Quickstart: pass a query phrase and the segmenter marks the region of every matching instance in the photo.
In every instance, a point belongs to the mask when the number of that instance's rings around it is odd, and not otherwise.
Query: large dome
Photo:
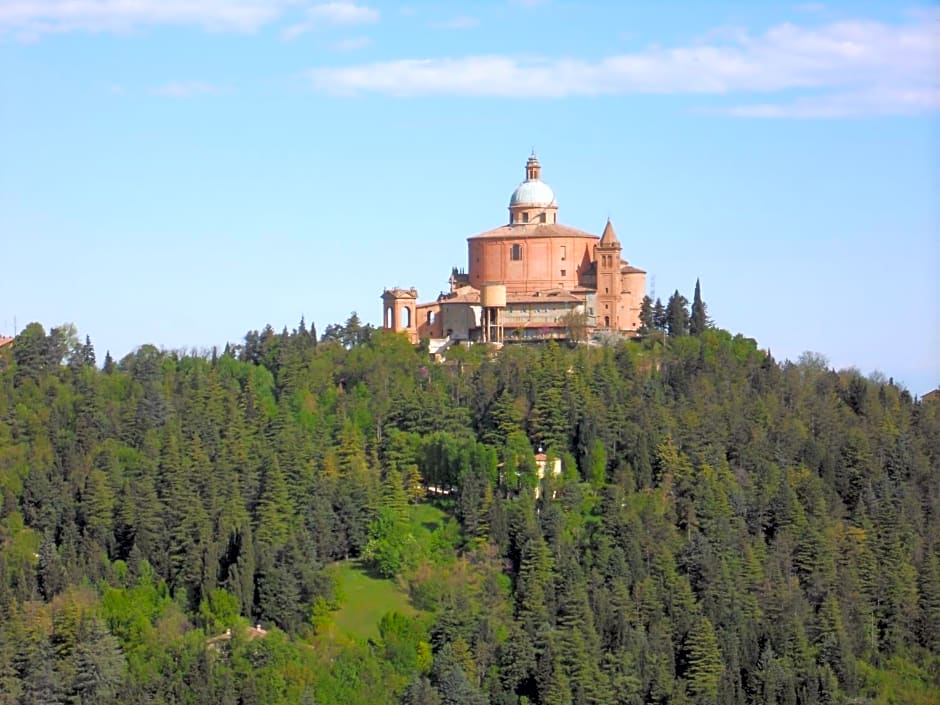
[[[555,205],[555,197],[551,188],[545,183],[537,179],[524,181],[516,188],[511,197],[510,203],[510,207],[523,205],[544,206]]]

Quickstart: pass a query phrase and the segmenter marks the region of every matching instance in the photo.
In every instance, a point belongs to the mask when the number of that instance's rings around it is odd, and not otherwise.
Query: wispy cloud
[[[225,92],[225,88],[219,85],[201,81],[171,81],[154,88],[151,92],[155,95],[174,98],[182,98],[195,96],[214,95],[219,95]]]
[[[706,110],[701,112],[753,118],[839,118],[866,115],[879,115],[886,114],[903,115],[926,114],[940,109],[940,88],[908,89],[876,88],[865,92],[844,92],[798,98],[791,101],[745,104]]]
[[[781,24],[757,35],[741,30],[723,38],[714,37],[685,45],[610,56],[596,60],[498,55],[399,60],[309,71],[309,77],[314,89],[338,93],[374,92],[400,96],[429,95],[458,95],[520,97],[553,97],[630,94],[667,94],[736,95],[810,92],[813,97],[800,97],[789,109],[764,102],[755,106],[741,105],[725,111],[738,115],[813,113],[832,115],[921,112],[939,110],[940,60],[937,38],[940,28],[940,12],[932,12],[905,24],[889,24],[865,20],[838,22],[815,27]]]
[[[23,36],[38,36],[43,34],[76,31],[109,32],[122,33],[148,26],[196,26],[212,31],[229,31],[244,32],[253,31],[279,17],[291,0],[205,0],[198,2],[191,0],[13,0],[0,3],[0,32],[11,32]]]
[[[302,18],[298,26],[306,27],[346,25],[374,22],[380,17],[377,10],[345,0],[316,4],[310,0],[1,0],[0,5],[0,34],[7,33],[26,39],[34,39],[46,34],[82,31],[93,32],[125,33],[150,27],[173,26],[192,26],[215,32],[251,32],[279,21],[290,21],[290,17]]]
[[[431,27],[438,29],[471,29],[479,26],[479,20],[474,17],[462,15],[445,21],[431,23]]]
[[[348,26],[373,23],[378,21],[380,14],[378,10],[351,2],[341,1],[315,5],[306,9],[304,21],[292,25],[284,30],[283,35],[287,40],[313,30],[327,27]]]

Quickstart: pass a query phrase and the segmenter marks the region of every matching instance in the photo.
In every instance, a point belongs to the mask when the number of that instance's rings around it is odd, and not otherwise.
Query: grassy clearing
[[[338,631],[349,635],[368,639],[378,636],[378,624],[382,616],[389,611],[395,611],[407,615],[414,615],[418,613],[411,605],[407,594],[394,581],[371,576],[358,559],[335,564],[333,568],[336,573],[343,599],[342,607],[334,614],[334,625]]]
[[[421,529],[425,532],[430,533],[442,529],[447,521],[448,516],[444,511],[434,504],[428,502],[424,502],[410,507],[410,519],[413,529]]]
[[[342,606],[333,615],[333,628],[335,632],[366,639],[378,636],[378,624],[383,615],[392,610],[408,616],[420,614],[411,604],[407,593],[394,581],[372,575],[358,559],[333,564],[332,569],[335,573],[343,599]],[[421,503],[410,507],[411,532],[419,543],[431,543],[436,535],[444,529],[449,517],[441,508],[429,503]]]

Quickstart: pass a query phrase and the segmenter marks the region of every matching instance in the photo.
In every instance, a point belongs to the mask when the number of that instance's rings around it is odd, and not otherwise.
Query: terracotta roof
[[[631,265],[625,264],[621,267],[621,273],[646,273],[645,270],[640,269]]]
[[[518,303],[569,302],[582,302],[582,298],[567,290],[561,289],[552,290],[528,293],[507,293],[507,304]]]
[[[596,235],[573,228],[555,223],[529,223],[525,224],[510,224],[472,236],[468,240],[496,238],[537,238],[560,237],[573,237],[597,239]]]
[[[610,247],[619,246],[620,244],[611,222],[610,219],[608,219],[599,243],[600,246]]]
[[[507,292],[507,305],[523,303],[583,302],[583,296],[579,296],[570,290],[559,288],[530,292]],[[470,286],[459,288],[453,295],[446,295],[435,302],[436,305],[459,304],[480,304],[481,300],[480,291]],[[580,288],[579,293],[593,292],[595,290]]]
[[[8,337],[0,336],[0,347],[10,344],[14,342],[14,338],[10,337]]]
[[[441,305],[459,303],[470,304],[479,304],[481,296],[480,291],[468,285],[460,287],[452,294],[446,294],[438,299],[438,301]]]
[[[529,321],[523,322],[504,322],[503,327],[507,331],[519,328],[527,329],[530,328],[534,329],[547,328],[563,328],[567,327],[567,324],[563,322]]]

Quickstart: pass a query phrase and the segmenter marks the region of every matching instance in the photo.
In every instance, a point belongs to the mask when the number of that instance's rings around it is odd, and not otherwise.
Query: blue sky
[[[302,315],[322,329],[353,311],[378,324],[383,286],[416,286],[426,301],[445,288],[451,265],[466,265],[466,237],[506,222],[508,200],[533,145],[558,198],[560,222],[598,233],[611,216],[630,262],[648,270],[650,287],[665,300],[677,288],[690,297],[697,276],[716,323],[754,337],[781,359],[812,349],[836,366],[883,372],[921,394],[940,384],[940,9],[919,3],[591,2],[499,0],[458,3],[319,2],[307,0],[5,0],[0,3],[0,335],[37,319],[48,327],[68,320],[118,358],[146,341],[168,348],[203,348],[239,340],[249,328],[295,326]]]

